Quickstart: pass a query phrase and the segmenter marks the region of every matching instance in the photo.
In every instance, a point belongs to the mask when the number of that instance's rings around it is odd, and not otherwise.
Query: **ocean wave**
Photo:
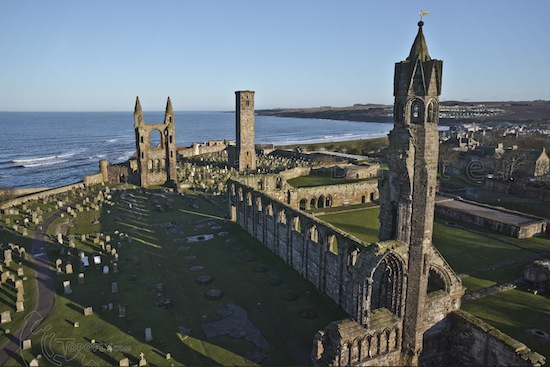
[[[67,162],[69,162],[69,160],[60,160],[53,159],[49,160],[43,161],[39,163],[22,164],[21,166],[25,168],[44,167],[59,164]]]
[[[30,158],[20,159],[15,159],[10,162],[14,163],[24,164],[27,163],[34,163],[46,161],[51,161],[60,158],[65,158],[70,157],[76,154],[77,153],[70,152],[72,153],[68,153],[59,155],[55,155],[43,157]]]
[[[108,139],[104,141],[107,143],[114,143],[118,141],[120,139],[116,138],[114,139]]]

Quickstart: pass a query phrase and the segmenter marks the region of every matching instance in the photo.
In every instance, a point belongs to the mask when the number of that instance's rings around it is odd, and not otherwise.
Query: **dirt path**
[[[31,334],[41,323],[46,317],[53,307],[55,299],[54,283],[46,248],[46,243],[44,239],[47,231],[52,222],[64,212],[66,208],[62,208],[55,212],[42,223],[34,233],[33,240],[31,244],[31,261],[33,272],[29,275],[34,277],[37,284],[37,292],[38,294],[36,307],[25,318],[25,323],[16,331],[11,334],[8,341],[1,346],[3,353],[0,354],[0,365],[4,365],[10,358],[20,359],[17,353],[21,346],[23,340],[28,339]]]

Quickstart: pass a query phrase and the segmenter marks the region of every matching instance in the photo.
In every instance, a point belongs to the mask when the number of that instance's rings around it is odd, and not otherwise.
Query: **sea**
[[[112,163],[121,163],[130,158],[135,152],[135,139],[133,125],[133,112],[0,112],[0,187],[22,188],[37,187],[56,187],[81,181],[85,175],[99,172],[99,161],[105,159]],[[255,116],[255,141],[259,144],[287,145],[292,144],[355,140],[386,136],[394,124],[388,123],[341,121],[332,120]],[[235,114],[230,112],[175,112],[176,134],[176,142],[178,146],[188,146],[195,142],[199,143],[211,140],[235,140]],[[163,112],[144,112],[145,123],[161,123],[165,117]]]

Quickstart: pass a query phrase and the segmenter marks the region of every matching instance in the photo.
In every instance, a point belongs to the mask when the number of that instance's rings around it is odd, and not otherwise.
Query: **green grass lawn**
[[[520,289],[516,289],[495,294],[476,300],[463,303],[462,309],[489,323],[505,333],[516,339],[521,341],[534,350],[550,358],[550,345],[530,335],[527,330],[531,328],[538,328],[546,331],[550,331],[550,296],[535,295]]]
[[[349,212],[321,215],[318,216],[319,219],[331,224],[354,236],[363,241],[370,243],[378,241],[379,223],[378,215],[380,211],[379,207],[373,207],[371,208]]]
[[[101,225],[92,225],[89,218],[75,220],[75,226],[69,229],[69,234],[74,234],[76,249],[85,251],[89,256],[100,253],[100,245],[93,243],[94,235],[82,243],[79,235],[85,231],[99,231],[110,234],[119,254],[119,273],[102,274],[101,267],[114,259],[111,255],[102,254],[102,265],[91,265],[85,272],[86,285],[78,284],[78,264],[73,260],[74,274],[54,276],[57,295],[53,310],[41,326],[40,330],[50,326],[47,333],[57,338],[74,339],[75,344],[90,347],[92,338],[105,347],[108,342],[127,351],[82,351],[72,354],[63,349],[63,343],[51,343],[52,352],[58,355],[64,365],[81,365],[83,360],[94,361],[100,365],[117,365],[120,358],[129,357],[131,363],[137,363],[142,351],[150,365],[248,365],[243,356],[259,347],[248,341],[228,335],[207,339],[202,329],[201,324],[221,319],[216,312],[227,303],[237,304],[246,310],[249,319],[261,332],[271,345],[266,351],[265,365],[299,365],[309,363],[312,339],[316,332],[332,322],[346,317],[345,313],[311,284],[236,225],[223,219],[225,212],[218,210],[201,198],[196,198],[200,209],[193,209],[181,196],[169,195],[140,194],[134,191],[143,215],[142,221],[131,213],[128,200],[117,199],[118,193],[113,195],[118,204],[114,207],[103,207],[101,214]],[[32,339],[34,347],[23,354],[28,363],[33,355],[41,353],[41,340],[46,337],[39,331]],[[66,261],[69,255],[60,255],[60,245],[53,244],[48,247],[51,262],[58,257]],[[224,291],[221,299],[208,301],[203,294],[212,287]],[[213,233],[214,238],[204,242],[186,243],[185,237]],[[168,310],[155,307],[156,301],[171,298],[173,307]],[[196,283],[197,275],[210,274],[214,280],[206,285]],[[178,326],[192,328],[191,336],[183,340],[178,333]],[[173,208],[161,214],[154,209],[154,200]],[[152,327],[154,341],[147,343],[143,340],[145,327]],[[70,280],[73,293],[64,296],[62,284],[63,280]],[[301,313],[306,310],[316,310],[317,318],[311,320],[302,318]],[[132,242],[114,236],[115,229],[133,237]],[[292,302],[282,299],[287,292],[295,292],[299,298]],[[117,308],[119,304],[126,306],[127,316],[119,319]],[[177,233],[168,233],[163,227],[168,223],[176,225]],[[92,316],[83,316],[82,308],[92,306],[94,311]],[[164,293],[151,290],[156,283],[164,283]],[[111,293],[111,281],[118,281],[118,293]],[[274,278],[282,280],[279,286],[269,286],[269,280]],[[260,274],[254,270],[259,266],[266,266],[268,271]],[[202,271],[193,271],[189,268],[195,265],[205,266]],[[113,303],[113,310],[104,310],[101,306]],[[83,217],[94,216],[93,212],[78,213]],[[171,353],[172,361],[165,360],[165,353]],[[23,364],[21,360],[12,360],[11,364]],[[196,259],[184,259],[191,254]],[[116,245],[120,240],[122,247]]]
[[[369,180],[377,180],[377,178],[359,179],[353,179],[337,178],[333,177],[328,173],[324,174],[318,174],[305,176],[301,176],[293,178],[287,181],[291,185],[298,188],[303,187],[311,187],[331,185],[345,184],[352,183]]]

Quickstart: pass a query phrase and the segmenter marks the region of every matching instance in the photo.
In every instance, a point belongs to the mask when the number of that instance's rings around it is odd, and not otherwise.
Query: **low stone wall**
[[[103,183],[103,176],[101,172],[95,174],[84,176],[84,184],[86,185],[90,185]]]
[[[479,319],[461,310],[451,313],[451,328],[453,336],[453,342],[451,348],[451,364],[469,366],[477,365],[492,366],[540,366],[545,364],[545,357],[533,351],[524,344],[514,339],[492,326]]]
[[[195,156],[209,153],[213,153],[225,150],[230,143],[226,141],[208,141],[203,143],[194,143],[192,146],[178,149],[177,153],[184,158],[187,158]]]
[[[46,197],[63,193],[73,190],[73,189],[84,188],[85,186],[84,182],[80,182],[73,184],[69,185],[55,188],[44,191],[38,193],[25,196],[10,200],[4,203],[0,204],[0,209],[4,209],[20,205],[26,202],[42,199]]]

